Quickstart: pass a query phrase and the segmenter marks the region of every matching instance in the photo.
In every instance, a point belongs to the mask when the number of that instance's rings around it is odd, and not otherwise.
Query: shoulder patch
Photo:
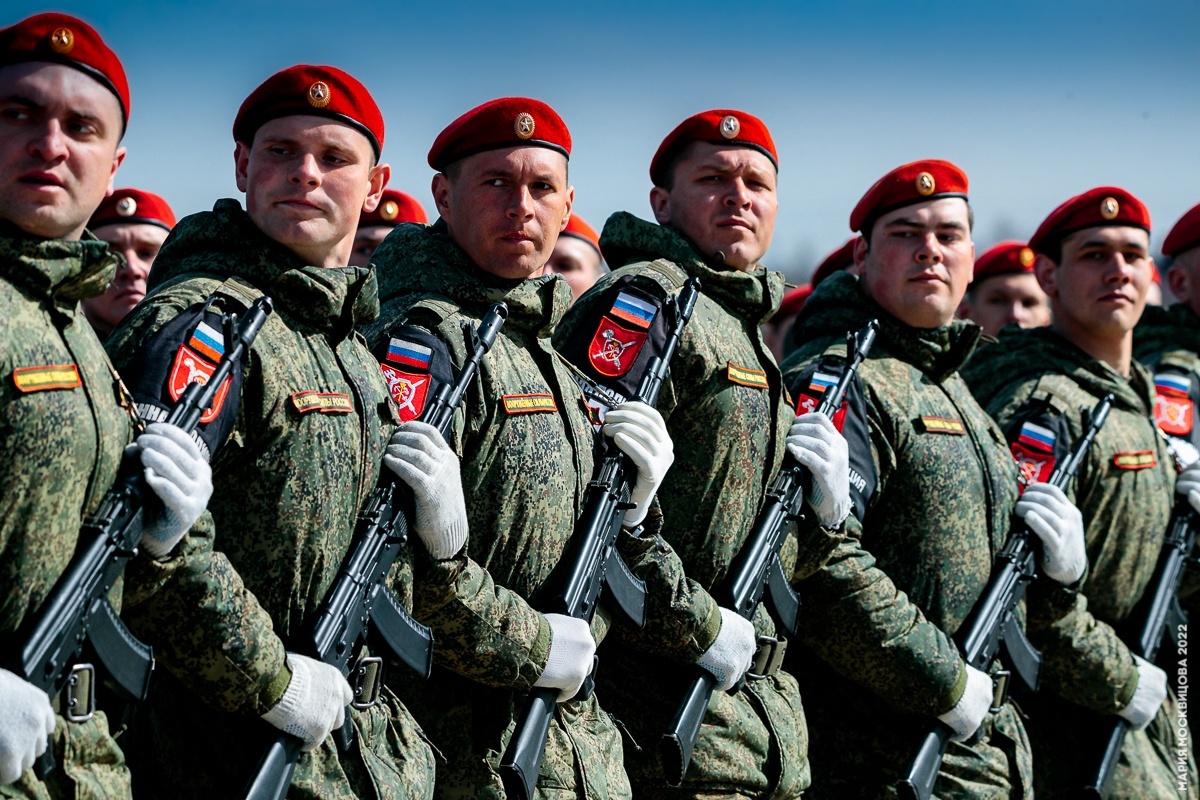
[[[591,367],[600,374],[610,378],[620,377],[632,367],[647,338],[646,330],[632,330],[623,326],[605,315],[596,329],[588,348],[588,356]]]
[[[1023,494],[1025,488],[1036,483],[1046,482],[1051,476],[1058,461],[1070,454],[1071,438],[1066,420],[1058,411],[1058,405],[1047,396],[1040,397],[1036,396],[1019,409],[1005,429],[1005,435],[1018,468],[1018,491]]]
[[[767,389],[769,385],[765,371],[741,366],[729,361],[727,365],[727,380],[736,384],[758,389]]]
[[[12,378],[15,386],[20,392],[25,393],[52,390],[74,389],[82,385],[80,375],[76,364],[64,364],[21,367],[15,368],[12,373]]]
[[[420,418],[431,394],[441,386],[452,384],[451,359],[447,345],[435,334],[411,324],[402,323],[387,332],[377,345],[374,352],[390,394],[397,407],[401,423]]]
[[[1188,437],[1193,433],[1195,402],[1193,398],[1193,381],[1190,375],[1173,371],[1167,372],[1158,372],[1154,377],[1156,393],[1154,408],[1155,422],[1163,432],[1173,436]]]
[[[1138,470],[1151,468],[1157,465],[1157,460],[1154,451],[1150,450],[1136,451],[1116,452],[1113,457],[1113,463],[1117,468],[1125,470]]]
[[[554,395],[547,393],[529,393],[525,394],[505,395],[501,399],[507,414],[512,415],[532,413],[554,412],[558,410]]]

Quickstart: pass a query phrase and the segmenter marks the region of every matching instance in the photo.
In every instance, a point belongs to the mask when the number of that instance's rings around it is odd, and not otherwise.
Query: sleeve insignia
[[[616,322],[609,314],[603,315],[588,348],[588,356],[592,367],[603,376],[616,377],[623,375],[633,365],[647,338],[647,330],[632,330]]]
[[[1113,463],[1117,468],[1125,470],[1138,470],[1150,468],[1157,465],[1157,459],[1152,449],[1142,451],[1128,451],[1115,453],[1113,457]]]
[[[22,393],[61,389],[73,389],[82,386],[77,364],[66,364],[64,365],[52,365],[20,367],[13,370],[12,377],[15,386]]]
[[[216,364],[207,360],[189,346],[198,340],[194,333],[188,344],[181,344],[176,352],[168,378],[168,392],[173,401],[178,401],[188,386],[194,382],[202,385],[206,384],[216,369]],[[231,384],[231,378],[227,377],[215,394],[210,407],[202,413],[199,419],[199,424],[207,424],[219,416]],[[223,353],[223,345],[217,357],[218,361]],[[201,327],[206,327],[202,322]]]
[[[423,413],[428,395],[430,377],[428,373],[420,375],[402,370],[385,361],[381,366],[382,373],[391,395],[397,405],[401,421],[406,422],[416,419]]]
[[[654,305],[627,292],[622,291],[618,295],[610,311],[610,315],[634,327],[644,331],[649,329],[657,313],[657,309]]]
[[[1156,424],[1165,433],[1176,436],[1187,436],[1192,433],[1194,426],[1194,404],[1190,397],[1191,382],[1188,376],[1170,373],[1160,373],[1155,375],[1156,398],[1154,408],[1154,416]]]
[[[1018,467],[1018,476],[1019,492],[1023,494],[1025,488],[1031,485],[1048,481],[1052,474],[1056,463],[1055,446],[1058,434],[1048,428],[1027,420],[1022,424],[1016,440],[1011,444],[1010,448]]]

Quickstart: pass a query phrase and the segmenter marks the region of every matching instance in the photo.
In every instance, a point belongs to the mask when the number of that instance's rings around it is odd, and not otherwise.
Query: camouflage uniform
[[[1100,715],[1110,715],[1127,706],[1137,686],[1136,668],[1130,652],[1117,634],[1146,589],[1156,564],[1174,499],[1175,469],[1166,445],[1153,424],[1154,386],[1150,372],[1135,362],[1127,379],[1048,329],[1020,330],[1010,325],[1002,331],[999,342],[980,351],[966,375],[973,389],[989,399],[988,410],[1016,439],[1018,428],[1029,421],[1055,434],[1057,451],[1063,452],[1084,433],[1084,413],[1110,391],[1115,397],[1112,412],[1066,493],[1083,512],[1089,569],[1080,587],[1068,589],[1040,580],[1030,590],[1028,634],[1045,658],[1041,692],[1028,701],[1030,735],[1036,750],[1037,790],[1050,797],[1066,796],[1083,786],[1098,763],[1103,746],[1095,734],[1105,729]],[[1172,694],[1146,732],[1129,732],[1114,781],[1113,798],[1176,797],[1176,705]],[[1196,765],[1189,751],[1186,766],[1191,798],[1197,796]],[[1175,670],[1168,669],[1169,687]]]
[[[0,496],[0,583],[7,588],[0,597],[0,634],[10,634],[27,623],[45,600],[73,554],[83,516],[94,511],[116,477],[124,446],[132,440],[131,415],[120,405],[117,384],[104,353],[77,300],[102,292],[115,266],[105,243],[89,237],[79,242],[33,238],[4,222],[0,235],[0,399],[0,463],[6,464]],[[130,795],[130,776],[121,750],[113,739],[103,710],[86,723],[69,723],[59,715],[52,745],[59,768],[42,784],[30,769],[14,784],[0,787],[0,797],[41,798],[116,798]],[[118,584],[110,598],[119,609],[121,592]]]
[[[457,372],[467,355],[460,323],[479,321],[493,301],[505,301],[510,314],[453,421],[452,447],[459,455],[469,523],[466,566],[417,558],[414,615],[435,630],[435,671],[427,686],[413,686],[404,696],[449,762],[436,776],[440,798],[504,797],[496,768],[513,730],[514,716],[545,665],[551,642],[549,625],[537,610],[538,600],[573,531],[593,469],[593,431],[574,372],[553,348],[549,337],[571,298],[566,284],[550,276],[524,281],[501,280],[481,271],[450,238],[443,222],[430,227],[403,224],[390,234],[372,260],[380,266],[382,313],[367,335],[373,341],[401,321],[434,333]],[[537,785],[538,797],[629,797],[618,730],[597,702],[598,692],[587,699],[558,703]],[[654,533],[662,516],[651,514],[642,539],[621,533],[617,546],[633,571],[648,582],[647,629],[656,632],[656,645],[685,659],[698,657],[704,649],[696,634],[716,611],[711,599],[686,582],[676,556]],[[599,642],[610,625],[603,603],[591,629]]]
[[[875,345],[859,369],[845,423],[852,464],[862,465],[850,478],[855,512],[847,522],[848,535],[824,568],[799,586],[804,603],[799,617],[804,649],[790,660],[805,693],[812,730],[813,796],[843,798],[895,797],[893,784],[906,773],[923,735],[963,696],[967,673],[951,636],[960,628],[988,583],[994,558],[1006,541],[1016,497],[1016,469],[1000,430],[972,398],[957,371],[980,340],[981,328],[961,321],[936,329],[916,329],[899,322],[863,293],[855,276],[840,272],[820,283],[796,321],[796,339],[803,344],[783,365],[785,382],[795,394],[805,393],[816,370],[836,371],[845,356],[845,334],[876,317],[882,324]],[[971,744],[950,743],[934,792],[938,798],[1004,798],[1029,795],[1032,782],[1029,741],[1012,703],[984,719],[980,738]]]
[[[355,331],[356,324],[373,319],[378,309],[372,274],[366,269],[306,267],[294,254],[261,234],[235,201],[222,200],[210,211],[181,220],[155,262],[150,295],[115,330],[108,347],[122,370],[161,326],[216,292],[226,311],[239,311],[259,291],[276,303],[243,365],[241,398],[231,436],[213,460],[214,493],[208,511],[168,562],[150,564],[138,574],[159,588],[152,598],[127,598],[130,626],[154,646],[162,669],[138,722],[137,791],[153,797],[234,797],[276,730],[257,718],[279,700],[286,685],[285,648],[298,648],[349,547],[358,510],[376,483],[381,455],[397,419],[378,367]],[[433,757],[416,723],[387,688],[380,703],[369,711],[351,711],[359,746],[340,758],[332,737],[298,761],[289,797],[406,798],[432,795]],[[350,398],[344,413],[301,412],[303,392]],[[409,679],[400,665],[390,665],[392,682]]]
[[[677,291],[689,275],[701,279],[701,295],[675,355],[657,404],[675,444],[675,461],[658,494],[665,518],[664,536],[682,557],[689,576],[708,589],[720,585],[752,530],[764,494],[783,457],[786,435],[796,411],[783,393],[780,373],[761,337],[759,325],[777,310],[783,295],[783,276],[759,266],[749,272],[713,268],[677,231],[619,212],[608,219],[601,240],[608,263],[617,268],[576,302],[555,335],[556,344],[578,364],[588,361],[586,349],[597,327],[584,321],[609,308],[620,290],[634,287],[659,300]],[[644,654],[636,637],[624,637],[608,652],[598,681],[607,702],[642,747],[626,750],[627,768],[640,797],[666,797],[739,794],[749,797],[795,797],[810,785],[805,718],[795,678],[783,671],[748,684],[747,691],[713,694],[685,781],[678,791],[666,786],[656,754],[657,743],[682,701],[688,674],[664,659]],[[801,549],[806,564],[797,564],[797,540],[789,536],[781,554],[786,573],[815,571],[837,537],[815,527]],[[773,621],[761,604],[753,620],[759,636],[779,636]]]

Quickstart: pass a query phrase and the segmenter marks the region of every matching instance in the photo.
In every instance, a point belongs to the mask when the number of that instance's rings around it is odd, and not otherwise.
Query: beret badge
[[[1119,203],[1115,198],[1110,196],[1105,198],[1101,204],[1100,212],[1102,217],[1106,220],[1111,220],[1116,218],[1119,212]]]
[[[1021,265],[1026,268],[1030,267],[1033,265],[1035,258],[1034,252],[1028,246],[1021,249],[1018,257]]]
[[[115,210],[118,215],[124,217],[131,217],[137,211],[137,201],[132,197],[127,196],[122,198],[116,203]]]
[[[931,173],[927,172],[922,172],[915,178],[915,187],[918,193],[923,196],[928,196],[934,193],[936,186],[935,180]]]
[[[522,111],[516,118],[514,122],[514,131],[516,136],[524,141],[532,138],[535,128],[535,121],[531,114]]]
[[[391,221],[396,219],[399,213],[399,205],[393,200],[389,200],[384,202],[380,212],[381,217],[386,220]]]
[[[74,34],[69,28],[61,27],[54,30],[49,37],[49,44],[52,50],[61,55],[69,53],[73,49],[74,43]]]
[[[722,136],[727,139],[733,139],[739,134],[741,126],[739,121],[736,116],[728,115],[723,118],[720,123],[719,129]]]
[[[331,91],[328,85],[322,81],[315,81],[309,88],[307,94],[307,100],[310,105],[316,108],[323,108],[328,105],[331,99]]]

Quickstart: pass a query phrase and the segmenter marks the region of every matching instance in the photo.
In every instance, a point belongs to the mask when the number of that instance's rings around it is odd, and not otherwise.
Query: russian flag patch
[[[1052,452],[1056,441],[1056,434],[1050,430],[1030,422],[1024,422],[1018,438],[1019,442],[1030,447],[1047,452]]]
[[[652,304],[636,297],[629,293],[622,291],[618,295],[611,310],[611,315],[640,329],[647,330],[653,321],[657,312],[656,307]]]
[[[219,362],[224,354],[224,336],[205,322],[201,321],[194,331],[188,343],[191,348],[215,362]]]
[[[1190,391],[1190,380],[1186,376],[1168,373],[1155,374],[1155,385],[1158,393],[1180,397],[1187,397]]]
[[[838,379],[836,376],[818,372],[816,372],[812,375],[808,388],[819,395],[823,394],[825,390],[837,383]]]
[[[431,348],[403,339],[390,338],[386,359],[394,364],[414,370],[428,373],[433,355]]]

